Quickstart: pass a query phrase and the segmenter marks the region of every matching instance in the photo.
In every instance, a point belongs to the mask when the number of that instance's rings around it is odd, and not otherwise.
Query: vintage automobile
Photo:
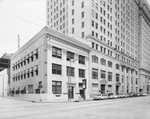
[[[108,99],[108,95],[106,94],[97,94],[99,95],[94,96],[93,100],[103,100]]]
[[[108,99],[116,99],[117,97],[118,96],[114,93],[108,93]]]
[[[124,98],[124,95],[122,94],[118,94],[117,97],[120,98]]]

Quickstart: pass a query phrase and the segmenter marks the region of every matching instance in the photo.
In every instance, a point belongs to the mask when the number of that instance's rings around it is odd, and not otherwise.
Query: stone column
[[[67,67],[66,59],[67,55],[67,51],[68,50],[64,49],[62,51],[62,58],[63,62],[62,67],[63,71],[62,69],[62,74],[64,78],[62,82],[62,91],[64,100],[68,100],[68,76],[66,74],[67,70],[66,66]]]
[[[52,55],[52,45],[48,43],[46,44],[47,56],[47,92],[48,94],[52,94],[52,59],[51,61]]]

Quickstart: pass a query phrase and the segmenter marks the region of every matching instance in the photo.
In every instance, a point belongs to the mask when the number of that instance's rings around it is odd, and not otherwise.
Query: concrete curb
[[[79,100],[65,101],[42,101],[38,100],[26,99],[16,97],[6,96],[2,97],[4,98],[8,98],[18,100],[26,101],[36,103],[70,103],[81,102],[92,101],[92,99],[84,100]]]

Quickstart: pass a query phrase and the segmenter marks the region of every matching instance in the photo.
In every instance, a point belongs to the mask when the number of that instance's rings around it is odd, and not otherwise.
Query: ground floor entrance
[[[118,96],[119,92],[119,86],[116,86],[116,93]]]
[[[70,86],[68,90],[68,97],[69,99],[73,99],[74,97],[74,86]]]
[[[105,94],[105,84],[101,84],[101,94]]]
[[[79,91],[81,98],[85,99],[85,90],[83,88],[81,91],[80,89],[80,93]]]

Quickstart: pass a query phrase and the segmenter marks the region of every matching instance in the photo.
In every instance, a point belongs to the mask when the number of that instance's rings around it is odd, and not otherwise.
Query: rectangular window
[[[72,15],[74,15],[74,8],[72,11]]]
[[[116,64],[116,69],[120,70],[118,69],[120,69],[119,64]]]
[[[85,64],[85,56],[83,56],[79,55],[79,64]]]
[[[112,72],[108,72],[108,81],[112,81]]]
[[[74,17],[72,20],[72,24],[74,24]]]
[[[84,22],[81,23],[81,28],[84,28]]]
[[[92,19],[92,25],[94,28],[94,21]]]
[[[74,53],[67,51],[67,61],[70,61],[70,59],[74,59]]]
[[[98,18],[98,13],[95,13],[95,16],[97,20]]]
[[[84,38],[84,32],[82,32],[81,35],[82,38]]]
[[[72,34],[74,34],[74,28],[72,28]]]
[[[97,30],[98,28],[98,24],[97,22],[95,27],[96,27]]]
[[[81,18],[84,18],[84,10],[81,14]]]
[[[74,6],[74,0],[72,0],[72,6]]]
[[[98,69],[96,69],[92,68],[92,79],[98,79]]]
[[[81,78],[85,78],[85,70],[81,69],[79,69],[79,77]]]
[[[61,94],[62,92],[62,82],[60,81],[52,81],[52,90],[53,94]]]
[[[52,47],[52,57],[61,58],[62,58],[62,50],[56,47]]]
[[[84,8],[84,2],[81,3],[81,8]]]
[[[75,72],[74,67],[71,67],[67,66],[67,76],[70,76],[74,77],[75,76]]]
[[[92,35],[94,38],[94,31],[92,31]]]
[[[57,64],[52,64],[52,74],[56,74],[61,75],[62,73],[62,66]]]
[[[120,76],[119,74],[116,74],[116,82],[119,82]]]
[[[94,48],[94,42],[92,42],[92,48]]]
[[[104,78],[105,80],[106,76],[106,71],[102,70],[101,71],[101,78]]]

